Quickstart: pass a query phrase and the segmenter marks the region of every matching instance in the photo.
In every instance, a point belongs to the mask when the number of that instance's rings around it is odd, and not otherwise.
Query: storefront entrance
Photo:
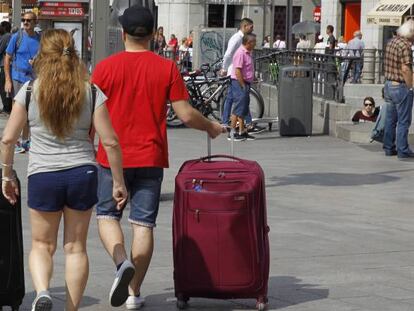
[[[347,42],[353,38],[353,35],[355,31],[360,30],[361,24],[360,25],[361,15],[361,2],[345,2],[343,5],[344,10],[343,19],[344,17],[343,26],[343,34],[345,42]]]

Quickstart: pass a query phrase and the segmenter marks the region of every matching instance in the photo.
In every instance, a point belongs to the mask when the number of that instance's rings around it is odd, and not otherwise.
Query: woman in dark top
[[[354,122],[365,122],[375,122],[379,114],[379,108],[375,106],[375,102],[373,98],[371,97],[366,97],[363,102],[363,109],[356,112],[352,118],[353,123]]]
[[[165,37],[163,33],[163,28],[162,26],[158,27],[158,28],[154,37],[154,52],[158,54],[162,54],[163,51],[166,46],[166,41]]]

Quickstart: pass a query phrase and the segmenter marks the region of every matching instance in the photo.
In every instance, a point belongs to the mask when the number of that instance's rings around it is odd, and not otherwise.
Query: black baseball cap
[[[124,32],[132,36],[139,37],[145,37],[153,33],[154,23],[154,19],[150,10],[139,5],[135,5],[128,8],[124,11],[123,15],[119,17],[119,21],[123,28]]]

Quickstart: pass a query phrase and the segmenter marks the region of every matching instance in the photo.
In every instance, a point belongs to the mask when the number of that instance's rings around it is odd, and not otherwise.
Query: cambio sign
[[[385,4],[378,6],[376,9],[377,12],[385,12],[383,11],[390,12],[402,12],[402,13],[406,12],[409,8],[410,6],[406,4]]]
[[[378,5],[369,12],[367,16],[367,23],[370,24],[386,25],[391,26],[397,26],[401,25],[403,15],[411,8],[412,2],[410,1],[400,1],[400,3],[394,3],[398,1],[388,0],[390,1],[385,1],[378,3]]]

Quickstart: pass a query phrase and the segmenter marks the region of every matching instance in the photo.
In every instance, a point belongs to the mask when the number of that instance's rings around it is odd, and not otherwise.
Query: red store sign
[[[59,2],[43,2],[42,5],[42,7],[72,7],[70,8],[78,7],[82,7],[82,4],[80,3]]]
[[[46,16],[57,16],[76,17],[81,17],[85,16],[85,12],[83,8],[81,7],[42,7],[40,13],[41,11],[41,15]]]
[[[322,7],[318,6],[316,8],[315,6],[313,13],[314,21],[316,22],[320,22],[321,20],[321,8]]]

